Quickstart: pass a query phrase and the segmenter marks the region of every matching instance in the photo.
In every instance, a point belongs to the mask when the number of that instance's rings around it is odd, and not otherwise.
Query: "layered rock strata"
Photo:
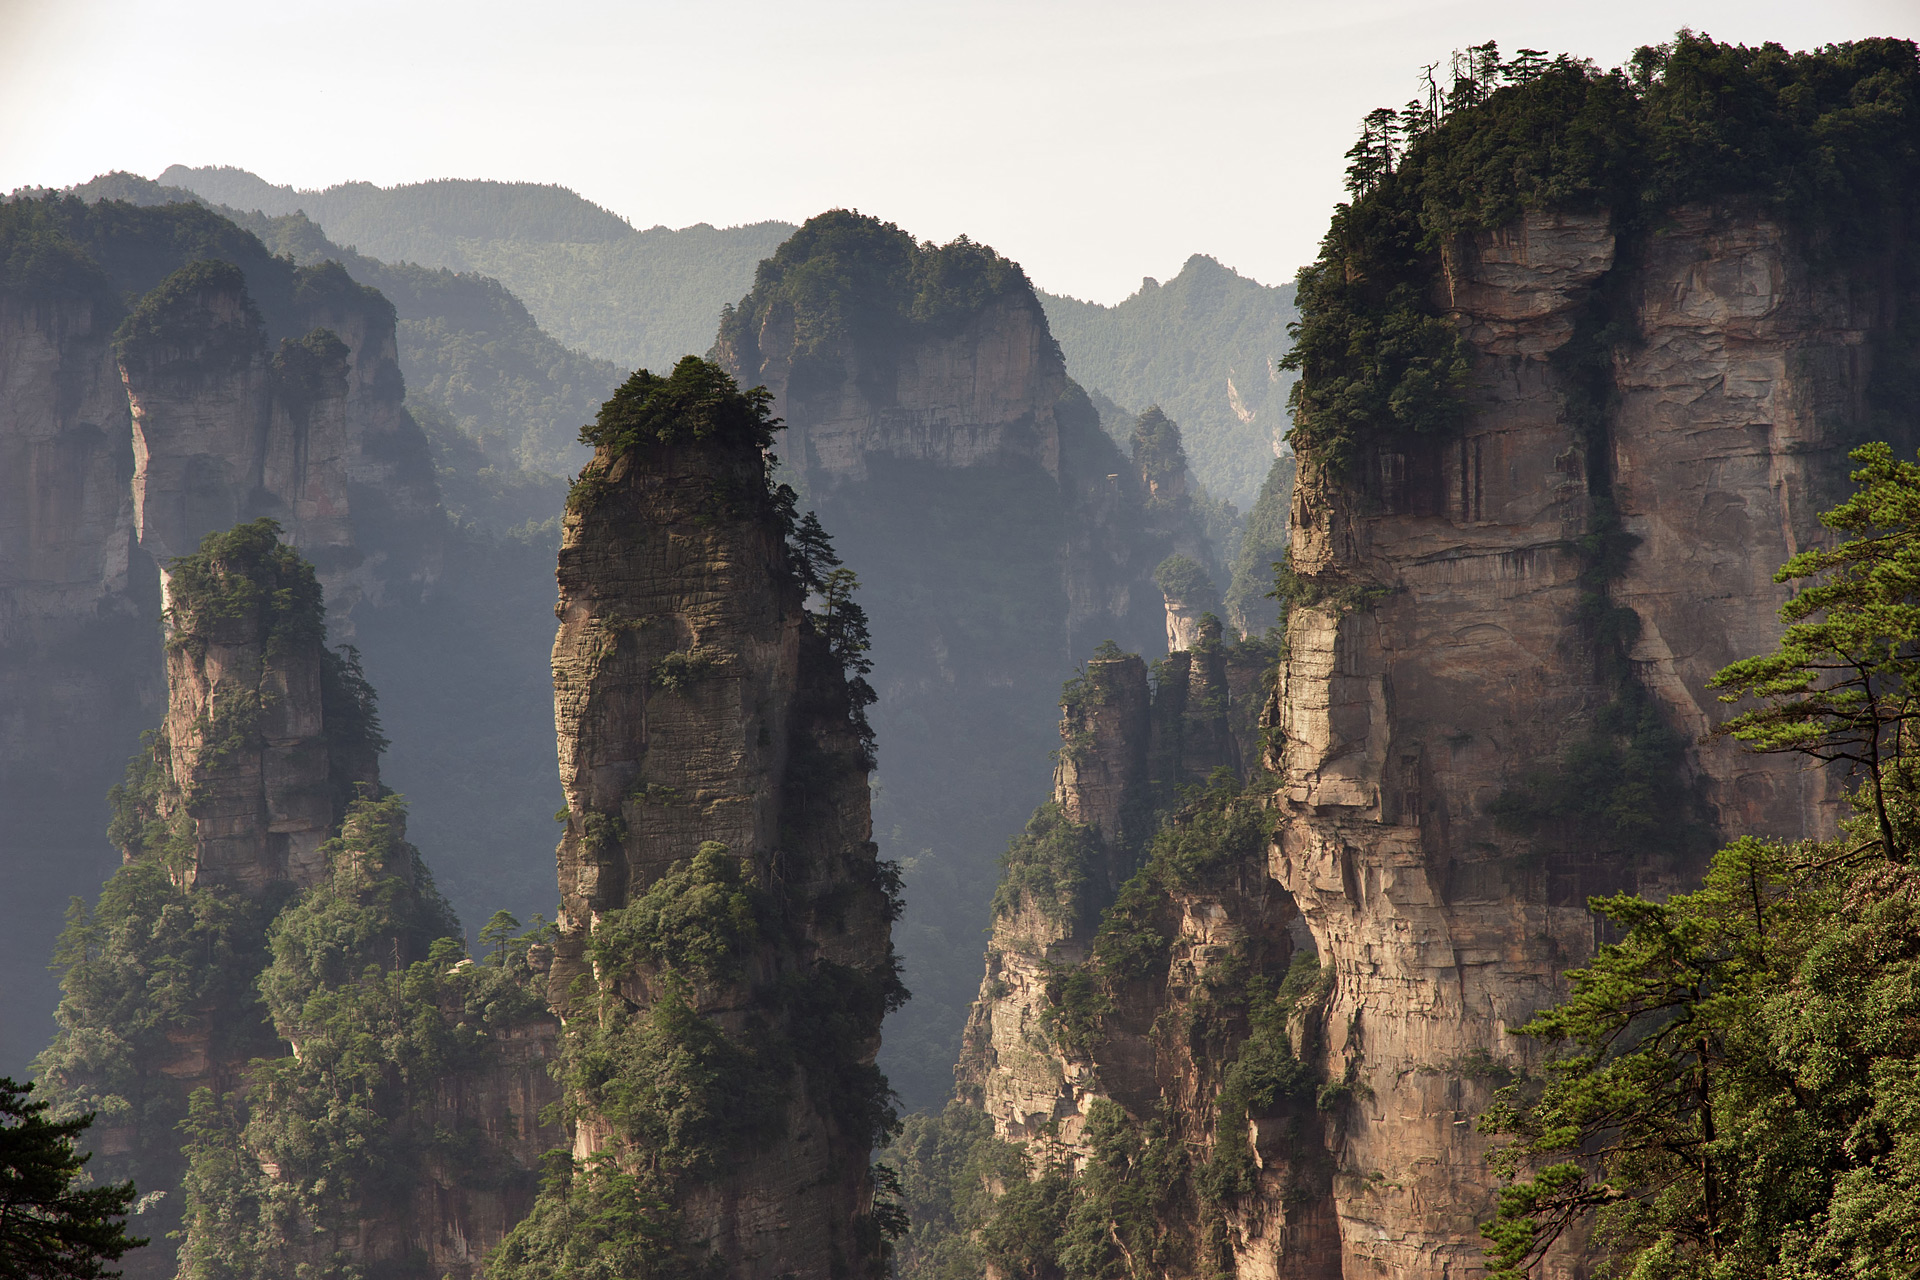
[[[661,1149],[651,1119],[612,1083],[584,1072],[569,1094],[575,1169],[623,1168],[671,1207],[662,1247],[741,1277],[867,1275],[883,1264],[871,1217],[869,1150],[884,1103],[884,1081],[873,1068],[881,1016],[900,996],[890,944],[891,882],[871,838],[858,618],[816,535],[791,544],[792,510],[769,485],[764,402],[738,392],[718,368],[689,357],[669,381],[641,372],[601,412],[601,443],[570,504],[559,563],[559,629],[553,652],[556,721],[568,811],[558,860],[562,906],[552,996],[566,1020],[570,1055],[621,1054],[632,1071],[674,1070],[654,1056],[704,1042],[734,1073],[696,1085],[689,1106],[712,1112]],[[700,958],[646,924],[700,908],[688,897],[701,885],[732,885],[740,907],[722,955]],[[542,1234],[568,1210],[556,1201],[530,1223],[514,1266],[542,1269]],[[696,382],[720,404],[715,427],[679,395]],[[643,402],[655,417],[626,437],[625,405]],[[826,600],[821,614],[805,608],[809,585]]]
[[[1304,574],[1388,588],[1372,607],[1296,609],[1273,711],[1280,826],[1272,862],[1337,975],[1329,1013],[1329,1072],[1362,1085],[1345,1119],[1335,1191],[1347,1264],[1397,1276],[1462,1276],[1483,1265],[1477,1225],[1491,1214],[1493,1186],[1474,1121],[1507,1069],[1528,1065],[1532,1045],[1507,1033],[1557,996],[1560,973],[1591,955],[1598,938],[1588,896],[1624,890],[1658,895],[1694,878],[1712,829],[1796,837],[1832,831],[1836,782],[1790,758],[1755,756],[1715,741],[1674,756],[1698,807],[1663,814],[1646,840],[1541,820],[1528,832],[1500,820],[1580,734],[1615,734],[1624,691],[1644,690],[1659,719],[1690,743],[1723,718],[1704,682],[1725,663],[1772,647],[1787,589],[1771,581],[1774,567],[1824,536],[1816,517],[1845,483],[1844,450],[1861,437],[1861,359],[1893,305],[1866,279],[1824,280],[1774,223],[1725,209],[1679,209],[1661,234],[1623,248],[1606,216],[1538,213],[1458,244],[1446,259],[1446,306],[1476,354],[1467,423],[1458,438],[1425,450],[1382,447],[1344,484],[1306,463],[1294,507],[1293,565]],[[1555,357],[1588,332],[1595,309],[1638,332],[1610,352],[1604,432],[1584,432],[1568,404],[1582,395]],[[1631,553],[1603,585],[1608,606],[1632,612],[1626,686],[1594,627],[1592,535],[1630,538]],[[1675,842],[1672,827],[1693,821],[1705,840]]]

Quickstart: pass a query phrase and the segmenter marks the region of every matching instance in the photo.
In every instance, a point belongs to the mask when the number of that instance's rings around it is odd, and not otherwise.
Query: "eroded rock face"
[[[1423,449],[1376,449],[1357,474],[1337,483],[1308,464],[1295,497],[1292,555],[1297,570],[1390,590],[1369,608],[1296,608],[1272,712],[1280,821],[1271,872],[1294,898],[1335,978],[1328,1015],[1328,1075],[1356,1085],[1334,1150],[1341,1173],[1333,1182],[1346,1272],[1429,1277],[1475,1274],[1483,1263],[1477,1228],[1493,1211],[1493,1184],[1474,1122],[1506,1067],[1523,1065],[1532,1045],[1507,1033],[1560,994],[1557,975],[1591,955],[1597,939],[1587,896],[1621,890],[1661,894],[1696,877],[1714,829],[1794,837],[1830,833],[1836,816],[1830,781],[1784,758],[1746,755],[1725,742],[1685,750],[1676,765],[1697,788],[1702,839],[1686,844],[1495,821],[1494,809],[1638,687],[1686,744],[1723,718],[1704,682],[1720,665],[1772,646],[1785,593],[1771,571],[1821,534],[1815,515],[1845,481],[1844,449],[1858,438],[1859,359],[1883,311],[1868,282],[1820,280],[1772,223],[1688,208],[1623,261],[1606,216],[1531,214],[1502,232],[1461,244],[1446,257],[1447,301],[1476,354],[1469,420],[1457,439]],[[1630,609],[1639,629],[1623,684],[1594,629],[1578,538],[1608,528],[1609,498],[1632,550],[1603,588],[1612,609]],[[1568,404],[1583,395],[1561,360],[1596,314],[1637,323],[1639,340],[1613,348],[1604,433],[1584,437]]]
[[[321,278],[301,294],[300,323],[313,322],[305,335],[270,348],[265,328],[238,268],[201,262],[168,280],[140,308],[133,337],[121,344],[119,368],[131,409],[136,467],[131,483],[140,545],[160,564],[191,550],[206,533],[261,516],[276,519],[320,575],[340,638],[350,638],[353,607],[416,590],[437,570],[437,543],[430,521],[438,502],[422,435],[404,410],[391,308],[374,292],[352,284],[334,263],[308,270]]]
[[[562,913],[551,991],[573,1037],[611,1029],[619,1007],[647,1011],[681,1000],[703,1022],[752,1052],[774,1042],[798,1044],[797,1062],[778,1069],[779,1114],[737,1145],[713,1148],[708,1172],[668,1176],[662,1185],[681,1221],[677,1247],[716,1257],[730,1276],[768,1277],[864,1273],[878,1264],[868,1229],[870,1133],[833,1102],[835,1091],[870,1076],[884,1004],[845,1007],[845,1022],[815,1021],[794,994],[825,1000],[836,983],[892,983],[891,903],[871,838],[866,746],[842,666],[804,601],[758,445],[746,438],[600,449],[569,510],[560,557],[560,626],[553,653],[556,717],[569,824],[558,854]],[[706,849],[746,875],[769,914],[734,977],[684,980],[665,954],[624,969],[593,964],[595,933]],[[651,1148],[586,1098],[575,1098],[574,1156],[653,1166]],[[749,1098],[710,1098],[720,1110],[746,1108]],[[581,997],[585,989],[614,996],[611,1003]]]
[[[959,1032],[978,982],[978,933],[1006,840],[1046,794],[1046,755],[1055,742],[1050,700],[1076,659],[1104,640],[1157,656],[1165,615],[1150,573],[1175,546],[1138,471],[1103,429],[1089,398],[1070,380],[1037,298],[1018,266],[966,241],[935,247],[874,219],[838,211],[811,220],[762,269],[754,290],[721,323],[714,356],[743,386],[766,385],[787,428],[775,447],[805,509],[817,510],[860,582],[874,637],[875,730],[882,744],[876,822],[886,854],[909,867],[903,949],[915,997],[889,1033],[888,1070],[910,1109],[937,1108],[949,1091]],[[841,281],[824,292],[798,281]]]
[[[1871,268],[1814,267],[1781,227],[1746,214],[1686,207],[1655,235],[1621,243],[1606,215],[1534,214],[1446,251],[1441,298],[1474,352],[1467,421],[1456,437],[1374,446],[1342,477],[1304,460],[1291,518],[1291,563],[1323,601],[1292,608],[1275,684],[1266,688],[1263,744],[1184,713],[1178,763],[1164,758],[1161,706],[1207,704],[1218,682],[1207,643],[1168,658],[1155,699],[1153,776],[1196,780],[1242,751],[1271,770],[1274,834],[1263,863],[1168,895],[1179,917],[1163,989],[1115,988],[1097,1035],[1077,1051],[1048,1036],[1064,1009],[1060,970],[1085,962],[1089,939],[1030,910],[998,921],[968,1046],[969,1081],[1004,1135],[1029,1138],[1051,1119],[1067,1135],[1097,1095],[1115,1099],[1137,1119],[1159,1111],[1197,1143],[1218,1145],[1217,1055],[1170,1056],[1151,1029],[1188,1015],[1205,966],[1227,952],[1278,954],[1288,930],[1319,955],[1321,995],[1290,1007],[1293,1051],[1316,1071],[1323,1109],[1249,1117],[1257,1189],[1225,1204],[1236,1275],[1478,1275],[1496,1187],[1475,1122],[1512,1070],[1537,1065],[1535,1042],[1509,1034],[1565,992],[1560,975],[1591,956],[1599,939],[1588,897],[1625,890],[1658,897],[1694,882],[1723,835],[1826,836],[1837,820],[1836,778],[1703,736],[1726,715],[1705,683],[1722,665],[1775,644],[1786,589],[1771,578],[1780,563],[1826,536],[1816,517],[1846,492],[1846,449],[1867,436],[1865,377],[1901,306]],[[1593,817],[1560,764],[1571,750],[1622,754],[1629,746],[1661,761],[1631,825]],[[1270,1133],[1312,1134],[1322,1154],[1267,1180]],[[1569,1252],[1547,1259],[1543,1275],[1584,1276],[1587,1262]]]
[[[99,836],[102,797],[165,704],[158,638],[159,597],[151,563],[137,546],[129,482],[134,468],[126,398],[111,357],[110,338],[119,314],[107,299],[0,292],[0,709],[0,806],[10,817],[0,845],[14,869],[14,893],[24,908],[0,932],[0,962],[21,978],[0,994],[0,1060],[22,1067],[50,1033],[51,981],[41,976],[58,923],[58,903],[95,887],[113,866]]]
[[[757,351],[739,353],[727,362],[743,385],[766,385],[790,424],[784,450],[810,492],[870,478],[870,460],[876,456],[946,468],[1032,465],[1058,477],[1061,445],[1055,408],[1065,394],[1068,379],[1038,300],[1026,289],[990,301],[956,333],[927,337],[882,355],[867,345],[848,345],[843,377],[795,377],[794,308],[778,304],[768,312],[756,337]]]

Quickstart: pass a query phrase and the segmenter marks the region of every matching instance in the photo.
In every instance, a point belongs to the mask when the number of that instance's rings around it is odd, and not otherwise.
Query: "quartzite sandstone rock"
[[[754,440],[723,438],[598,451],[567,515],[559,566],[559,629],[553,652],[555,712],[569,824],[558,855],[562,914],[551,990],[569,1024],[599,1016],[574,990],[584,974],[642,1012],[674,990],[727,1035],[761,1037],[756,1018],[773,1018],[772,1032],[828,1046],[831,1030],[769,1000],[769,990],[807,990],[840,972],[891,982],[890,906],[871,838],[865,750],[841,664],[808,614]],[[672,1190],[687,1245],[714,1253],[735,1277],[827,1276],[874,1263],[862,1223],[871,1203],[869,1133],[853,1131],[829,1103],[834,1087],[796,1067],[784,1082],[787,1103],[777,1132],[731,1153],[713,1178],[681,1180]],[[646,965],[627,975],[591,970],[588,949],[595,929],[711,841],[726,847],[785,914],[789,931],[769,933],[745,960],[741,979],[682,988]],[[576,1158],[650,1159],[588,1105],[574,1127]],[[874,1010],[831,1067],[860,1078],[879,1048],[879,1008]]]
[[[1490,1099],[1497,1066],[1528,1064],[1534,1045],[1507,1034],[1562,992],[1559,974],[1590,956],[1598,938],[1587,896],[1620,890],[1662,894],[1698,875],[1697,858],[1547,828],[1527,836],[1496,823],[1492,803],[1558,754],[1617,696],[1580,621],[1585,589],[1576,539],[1598,525],[1609,490],[1634,548],[1607,594],[1639,619],[1631,673],[1689,742],[1722,717],[1704,680],[1725,663],[1772,646],[1786,589],[1771,582],[1772,569],[1821,535],[1816,516],[1845,483],[1844,449],[1859,437],[1860,355],[1884,306],[1868,281],[1822,279],[1771,222],[1724,211],[1689,207],[1623,259],[1607,216],[1533,214],[1447,254],[1448,305],[1476,353],[1468,422],[1457,438],[1427,449],[1377,449],[1346,483],[1305,465],[1294,509],[1294,566],[1391,590],[1369,609],[1297,608],[1273,711],[1280,828],[1272,873],[1293,895],[1336,979],[1328,1014],[1330,1074],[1361,1084],[1342,1123],[1334,1188],[1346,1270],[1409,1277],[1464,1276],[1484,1267],[1477,1227],[1492,1211],[1494,1184],[1474,1120]],[[1690,751],[1687,764],[1720,830],[1796,837],[1830,832],[1836,814],[1828,779],[1787,758],[1749,756],[1722,742]],[[1571,391],[1553,362],[1600,289],[1639,329],[1612,354],[1613,405],[1599,445],[1584,440],[1566,405]]]

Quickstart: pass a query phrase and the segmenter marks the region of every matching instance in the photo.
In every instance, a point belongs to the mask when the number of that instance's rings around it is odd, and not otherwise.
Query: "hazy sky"
[[[250,0],[0,0],[0,187],[70,184],[118,167],[153,177],[168,164],[233,164],[305,188],[358,178],[388,184],[441,176],[557,181],[643,225],[797,220],[834,205],[855,207],[940,241],[964,232],[1020,260],[1040,286],[1109,303],[1203,251],[1260,280],[1281,282],[1314,253],[1360,115],[1410,98],[1418,65],[1480,40],[1577,53],[1609,66],[1684,25],[1722,39],[1804,46],[1869,35],[1920,36],[1920,0],[1477,0],[1449,3],[1373,0],[1235,2],[822,0],[599,0],[273,3]]]

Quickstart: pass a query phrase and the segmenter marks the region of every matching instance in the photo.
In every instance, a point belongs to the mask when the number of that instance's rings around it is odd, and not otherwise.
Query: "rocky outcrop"
[[[207,533],[249,518],[274,517],[317,569],[343,637],[355,606],[419,584],[435,570],[431,521],[437,501],[421,435],[404,410],[390,306],[375,292],[352,283],[336,263],[302,269],[293,291],[304,336],[283,338],[274,352],[241,268],[216,259],[183,267],[140,303],[117,346],[134,429],[134,505],[141,544],[159,564],[188,551]]]
[[[202,536],[260,516],[273,517],[320,568],[338,638],[352,638],[352,612],[362,604],[416,597],[437,572],[440,532],[433,478],[424,438],[404,412],[391,307],[333,266],[298,269],[219,216],[191,204],[151,208],[53,198],[12,200],[0,207],[0,246],[19,267],[0,276],[0,692],[0,783],[12,820],[1,842],[24,870],[0,954],[31,974],[51,946],[60,901],[93,889],[112,866],[98,837],[97,801],[165,703],[159,562],[194,550]],[[22,1064],[43,1039],[50,991],[28,980],[0,995],[0,1054]]]
[[[1296,609],[1273,711],[1280,825],[1272,872],[1294,897],[1336,979],[1328,1015],[1330,1074],[1355,1081],[1334,1189],[1347,1264],[1397,1276],[1467,1275],[1482,1265],[1477,1227],[1492,1211],[1492,1183],[1473,1121],[1507,1068],[1526,1065],[1530,1045],[1507,1034],[1558,994],[1558,975],[1590,955],[1597,941],[1588,896],[1622,890],[1660,894],[1697,876],[1702,842],[1674,838],[1681,827],[1795,837],[1829,833],[1835,820],[1834,780],[1789,758],[1752,756],[1723,741],[1683,750],[1722,717],[1704,683],[1723,664],[1772,646],[1785,593],[1771,570],[1823,536],[1816,517],[1845,481],[1844,449],[1861,437],[1859,369],[1892,303],[1866,277],[1824,278],[1774,223],[1736,210],[1688,207],[1625,254],[1606,215],[1536,214],[1459,244],[1446,258],[1446,304],[1476,353],[1467,424],[1458,438],[1426,450],[1380,447],[1346,484],[1305,465],[1294,509],[1293,565],[1302,573],[1386,588],[1371,606]],[[1639,833],[1564,820],[1533,794],[1556,785],[1551,764],[1579,739],[1668,751],[1662,773],[1683,782]],[[1604,319],[1637,328],[1637,340],[1612,347],[1598,391],[1573,381],[1566,353]],[[1607,404],[1602,430],[1582,429],[1578,406]],[[1629,553],[1596,567],[1601,540]],[[1625,669],[1611,658],[1624,635]]]
[[[753,292],[723,317],[714,356],[743,386],[766,385],[788,429],[778,445],[782,474],[834,532],[840,551],[858,571],[876,642],[874,727],[883,748],[875,823],[885,851],[909,869],[902,947],[916,997],[888,1032],[887,1068],[911,1108],[935,1107],[948,1094],[959,1032],[979,976],[978,923],[993,892],[997,854],[1039,800],[1055,726],[1046,709],[1076,656],[1106,638],[1157,655],[1165,617],[1150,572],[1174,547],[1148,506],[1147,482],[1103,430],[1090,400],[1069,378],[1035,293],[1019,266],[964,238],[944,246],[918,243],[900,228],[842,210],[814,217],[761,267]]]
[[[553,682],[568,827],[559,852],[562,910],[551,992],[566,1021],[575,1176],[571,1191],[546,1196],[508,1254],[508,1275],[556,1275],[575,1240],[563,1225],[610,1168],[622,1171],[664,1206],[651,1233],[622,1245],[704,1260],[739,1278],[873,1273],[883,1264],[871,1212],[870,1146],[885,1109],[885,1083],[873,1066],[882,1014],[901,998],[890,945],[891,881],[871,839],[861,650],[865,627],[816,525],[799,526],[767,482],[765,401],[739,392],[718,368],[690,357],[666,380],[640,372],[601,411],[598,449],[571,499],[560,558]],[[683,1104],[633,1092],[684,1069],[687,1054],[711,1064],[711,1074],[682,1080]],[[686,931],[722,902],[705,943]],[[825,601],[820,614],[804,608],[810,589]]]
[[[1864,377],[1902,307],[1871,268],[1812,261],[1789,233],[1747,210],[1701,207],[1677,209],[1657,236],[1623,236],[1606,214],[1535,213],[1448,247],[1436,303],[1467,341],[1472,375],[1463,427],[1452,437],[1378,437],[1344,474],[1305,458],[1291,516],[1291,610],[1277,672],[1245,690],[1267,704],[1263,742],[1202,714],[1221,685],[1217,647],[1204,642],[1165,661],[1154,698],[1152,774],[1189,780],[1259,759],[1271,833],[1194,877],[1160,874],[1157,917],[1127,898],[1099,926],[1022,907],[1000,913],[967,1048],[964,1078],[1003,1136],[1031,1140],[1055,1131],[1084,1163],[1092,1098],[1112,1098],[1139,1124],[1155,1116],[1208,1156],[1209,1179],[1179,1272],[1202,1266],[1205,1240],[1227,1241],[1210,1265],[1256,1276],[1479,1274],[1495,1186],[1476,1121],[1498,1086],[1536,1063],[1539,1046],[1509,1033],[1564,992],[1562,973],[1591,956],[1599,940],[1588,897],[1625,890],[1659,896],[1692,882],[1719,834],[1825,835],[1837,820],[1837,780],[1788,757],[1750,755],[1705,735],[1724,716],[1705,683],[1724,664],[1772,646],[1785,593],[1772,569],[1824,536],[1816,515],[1842,496],[1848,448],[1866,434]],[[1256,955],[1277,976],[1294,946],[1318,956],[1315,986],[1284,1004],[1290,1047],[1317,1087],[1245,1116],[1253,1167],[1221,1182],[1223,1129],[1235,1115],[1234,1038],[1173,1045],[1165,1028],[1206,1026],[1207,965]],[[1116,963],[1145,918],[1169,941],[1164,980]],[[1113,765],[1075,763],[1060,779],[1112,774]],[[1257,1003],[1248,1002],[1245,1046],[1262,1043]],[[1549,1274],[1585,1274],[1571,1254],[1549,1260]],[[1198,847],[1237,848],[1220,828]],[[1178,735],[1161,726],[1183,700]]]
[[[154,749],[165,756],[153,804],[158,820],[177,825],[192,854],[173,850],[175,876],[183,885],[222,885],[258,898],[287,883],[304,889],[318,883],[328,871],[320,847],[337,829],[351,799],[380,792],[371,694],[352,662],[325,647],[319,588],[311,568],[279,540],[279,527],[265,519],[207,538],[196,553],[172,560],[167,653],[169,707]],[[130,860],[145,850],[131,842],[124,852]]]

